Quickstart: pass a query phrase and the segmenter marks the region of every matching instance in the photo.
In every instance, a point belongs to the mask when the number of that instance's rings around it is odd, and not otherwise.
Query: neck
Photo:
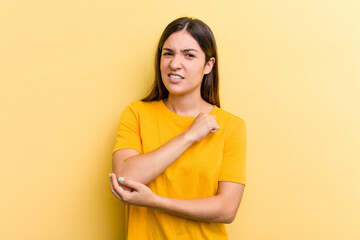
[[[190,97],[176,96],[169,94],[168,98],[164,100],[165,105],[173,112],[183,116],[189,116],[196,117],[200,112],[204,112],[207,113],[211,111],[212,107],[212,105],[208,103],[201,98],[201,96],[195,97]]]

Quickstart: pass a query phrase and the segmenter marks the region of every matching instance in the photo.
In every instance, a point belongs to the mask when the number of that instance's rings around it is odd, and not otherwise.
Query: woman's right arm
[[[197,142],[204,138],[209,133],[215,133],[219,128],[214,115],[200,113],[196,118],[190,127],[180,134],[176,136],[158,148],[150,152],[140,155],[138,151],[131,149],[120,149],[113,153],[113,172],[118,176],[122,176],[129,179],[140,182],[147,185],[149,183],[162,173],[179,157],[183,154],[183,152],[195,142]]]

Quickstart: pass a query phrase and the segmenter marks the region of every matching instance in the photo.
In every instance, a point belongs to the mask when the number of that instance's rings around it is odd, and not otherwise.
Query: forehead
[[[201,51],[201,48],[198,43],[193,37],[191,34],[186,31],[182,30],[182,31],[175,32],[170,35],[165,42],[163,46],[163,48],[169,48],[174,50],[189,49],[195,49],[199,51]]]

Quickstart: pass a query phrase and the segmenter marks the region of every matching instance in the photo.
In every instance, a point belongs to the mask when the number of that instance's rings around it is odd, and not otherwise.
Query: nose
[[[174,70],[181,68],[181,62],[180,55],[179,57],[176,53],[173,58],[171,60],[170,64],[170,68]]]

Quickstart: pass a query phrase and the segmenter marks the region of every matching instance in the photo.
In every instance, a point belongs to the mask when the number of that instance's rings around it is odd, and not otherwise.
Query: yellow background
[[[228,228],[230,240],[360,239],[359,223],[360,219],[360,162],[360,2],[355,0],[331,1],[315,0],[295,1],[291,0],[267,1],[161,1],[69,0],[61,1],[31,0],[4,1],[0,0],[0,195],[0,239],[50,239],[55,240],[74,239],[122,239],[121,203],[109,192],[108,174],[111,170],[111,153],[121,112],[127,104],[144,96],[152,82],[155,47],[163,29],[173,19],[183,16],[191,16],[204,20],[212,29],[218,42],[220,70],[222,108],[245,119],[248,127],[247,186],[236,220]]]

